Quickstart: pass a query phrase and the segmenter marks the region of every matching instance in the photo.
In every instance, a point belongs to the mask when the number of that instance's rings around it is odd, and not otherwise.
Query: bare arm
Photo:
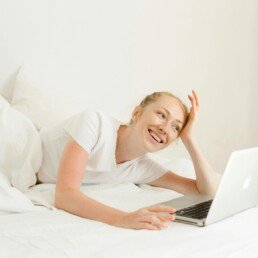
[[[56,189],[55,202],[55,206],[68,212],[79,216],[104,222],[110,224],[112,224],[117,218],[125,213],[125,212],[112,208],[101,203],[83,194],[79,189],[80,188],[84,173],[84,169],[86,166],[88,159],[88,153],[78,144],[74,140],[70,140],[67,144],[64,151],[59,168],[57,178]]]
[[[187,139],[189,140],[183,142],[188,151],[190,155],[193,162],[194,167],[196,176],[196,180],[180,176],[173,172],[169,171],[161,177],[150,183],[149,184],[154,186],[161,187],[173,190],[185,195],[188,194],[201,194],[206,195],[215,196],[218,187],[220,182],[220,178],[216,172],[214,171],[212,167],[199,148],[196,142],[192,139]]]
[[[214,196],[218,188],[220,181],[218,174],[214,171],[212,167],[206,158],[201,151],[194,138],[187,138],[189,139],[184,139],[183,142],[189,153],[193,162],[194,168],[195,168],[196,178],[196,185],[200,193]]]
[[[107,206],[83,194],[80,190],[81,183],[83,178],[84,172],[88,159],[88,153],[78,144],[72,139],[66,145],[63,153],[58,171],[56,187],[55,202],[55,206],[70,213],[86,218],[99,221],[116,226],[139,229],[143,228],[150,229],[160,229],[160,227],[164,226],[163,221],[174,220],[174,217],[169,214],[174,212],[174,209],[163,206],[155,206],[141,209],[135,212],[126,212]],[[164,213],[162,217],[160,213]]]
[[[167,174],[164,178],[154,183],[165,185],[167,188],[174,189],[184,194],[187,193],[197,193],[214,196],[216,192],[220,182],[219,176],[215,172],[204,155],[201,151],[193,135],[193,130],[195,122],[196,122],[197,114],[200,104],[199,98],[196,92],[193,89],[192,94],[188,95],[192,105],[190,112],[188,116],[186,124],[180,133],[180,137],[190,155],[193,162],[194,167],[196,175],[196,180],[194,180],[178,176],[172,173]]]
[[[196,180],[180,176],[175,173],[171,171],[169,171],[159,178],[149,183],[148,184],[153,186],[165,188],[173,190],[178,192],[184,195],[189,194],[199,194],[199,191],[196,185]]]
[[[218,174],[214,171],[212,167],[200,149],[193,135],[193,129],[196,122],[198,110],[200,106],[200,100],[197,93],[193,89],[191,94],[188,95],[191,102],[192,106],[189,114],[187,123],[183,129],[180,133],[180,137],[183,143],[192,159],[196,175],[196,184],[198,191],[202,194],[210,195],[214,196],[216,192],[219,185],[220,181]]]

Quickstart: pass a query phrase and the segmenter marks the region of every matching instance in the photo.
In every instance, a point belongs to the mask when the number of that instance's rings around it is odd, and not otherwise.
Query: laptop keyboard
[[[206,218],[212,202],[214,200],[211,200],[201,203],[176,211],[176,215],[187,217],[197,219],[201,219]]]

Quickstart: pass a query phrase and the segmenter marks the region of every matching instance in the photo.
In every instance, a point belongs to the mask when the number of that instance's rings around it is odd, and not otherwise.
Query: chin
[[[165,145],[161,146],[156,146],[149,142],[145,142],[144,145],[144,147],[148,153],[149,151],[150,153],[159,151],[165,148],[166,147]]]
[[[150,153],[155,152],[156,152],[165,148],[165,144],[161,144],[153,142],[149,135],[148,131],[147,133],[143,138],[143,143],[142,141],[145,150]]]

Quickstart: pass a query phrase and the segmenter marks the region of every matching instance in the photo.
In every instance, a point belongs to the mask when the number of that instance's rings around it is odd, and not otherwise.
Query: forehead
[[[173,117],[183,121],[184,117],[184,112],[182,106],[182,104],[176,99],[170,96],[162,96],[155,101],[156,102],[151,103],[150,107],[154,109],[159,108],[163,109],[167,109]]]

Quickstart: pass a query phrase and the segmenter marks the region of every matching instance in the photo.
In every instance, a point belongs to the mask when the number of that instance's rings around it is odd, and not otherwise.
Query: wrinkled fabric
[[[15,257],[50,257],[57,258],[61,257],[82,258],[130,258],[134,257],[141,258],[155,258],[159,257],[166,258],[208,258],[253,258],[257,257],[258,251],[257,241],[258,237],[258,208],[253,208],[203,228],[171,221],[168,228],[158,231],[125,229],[112,226],[99,222],[79,217],[60,210],[49,210],[43,207],[35,212],[22,213],[9,215],[0,215],[0,257],[10,258]],[[93,198],[113,207],[129,211],[161,202],[180,196],[175,191],[144,185],[137,186],[130,183],[129,184],[111,185],[82,186],[82,191]],[[37,193],[42,200],[49,204],[53,203],[54,185],[36,185],[30,189],[30,194]]]
[[[32,122],[27,117],[10,106],[10,104],[0,95],[0,147],[0,170],[8,179],[11,185],[15,187],[22,192],[24,192],[31,186],[36,185],[36,174],[42,162],[42,153],[41,142],[39,134]]]

